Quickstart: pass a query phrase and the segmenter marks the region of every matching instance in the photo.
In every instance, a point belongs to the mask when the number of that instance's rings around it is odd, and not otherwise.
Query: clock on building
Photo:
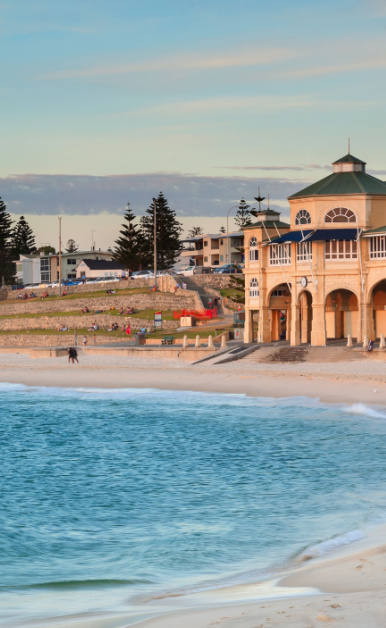
[[[307,277],[303,276],[300,281],[301,286],[305,289],[308,284],[308,282]]]

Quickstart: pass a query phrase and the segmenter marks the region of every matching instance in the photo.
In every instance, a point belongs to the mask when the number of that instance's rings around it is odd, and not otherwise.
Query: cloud
[[[151,203],[151,199],[162,190],[171,206],[181,218],[185,216],[224,216],[227,210],[243,197],[249,202],[253,202],[253,197],[257,195],[258,185],[263,195],[269,192],[272,201],[285,202],[286,198],[306,185],[309,181],[280,178],[208,177],[170,173],[144,174],[105,176],[77,175],[45,175],[29,174],[6,177],[0,180],[0,187],[3,199],[9,211],[16,214],[55,215],[91,215],[106,212],[113,214],[122,213],[129,200],[136,215],[143,215]]]
[[[231,68],[269,65],[289,60],[298,54],[294,49],[278,47],[266,48],[247,47],[242,50],[238,49],[223,51],[207,51],[196,53],[191,52],[152,58],[126,63],[117,63],[113,65],[95,65],[90,67],[69,69],[50,73],[40,76],[39,79],[50,80],[84,78],[90,78],[148,72],[173,71],[180,69],[185,70],[217,70],[223,68]]]
[[[329,169],[332,167],[329,165],[324,165],[311,164],[307,165],[290,166],[286,165],[280,166],[215,166],[215,168],[220,169],[243,170],[241,171],[248,170],[279,171],[289,170],[290,171],[305,171],[315,169]]]

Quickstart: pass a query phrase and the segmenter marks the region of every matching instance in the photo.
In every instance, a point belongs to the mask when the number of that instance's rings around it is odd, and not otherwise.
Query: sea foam
[[[302,562],[325,555],[340,547],[345,546],[363,539],[366,536],[362,530],[358,529],[331,538],[314,545],[310,546],[299,555],[297,561]]]

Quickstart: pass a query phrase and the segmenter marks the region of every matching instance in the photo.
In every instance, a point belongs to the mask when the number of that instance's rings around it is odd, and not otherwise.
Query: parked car
[[[194,269],[194,274],[209,274],[213,273],[213,268],[209,266],[195,266]]]
[[[194,273],[196,266],[185,266],[187,267],[182,267],[178,272],[177,270],[177,275],[184,276],[192,276]]]
[[[237,264],[227,264],[217,269],[213,272],[220,274],[234,274],[239,273],[239,274],[243,272],[241,265]]]
[[[154,271],[148,270],[143,270],[139,271],[134,271],[131,277],[132,279],[141,278],[153,278],[154,276]]]

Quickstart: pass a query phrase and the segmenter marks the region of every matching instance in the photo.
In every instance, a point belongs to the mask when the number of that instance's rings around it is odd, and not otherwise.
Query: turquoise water
[[[172,590],[210,588],[222,583],[266,577],[308,548],[338,535],[337,544],[356,539],[367,526],[384,520],[386,511],[385,473],[386,469],[386,413],[363,407],[339,408],[303,398],[278,400],[229,395],[143,390],[98,390],[33,388],[4,384],[0,386],[0,431],[1,453],[0,503],[0,619],[3,626],[23,617],[33,619],[68,613],[70,599],[72,613],[132,608],[142,597]],[[327,545],[318,545],[317,551],[324,551]]]

